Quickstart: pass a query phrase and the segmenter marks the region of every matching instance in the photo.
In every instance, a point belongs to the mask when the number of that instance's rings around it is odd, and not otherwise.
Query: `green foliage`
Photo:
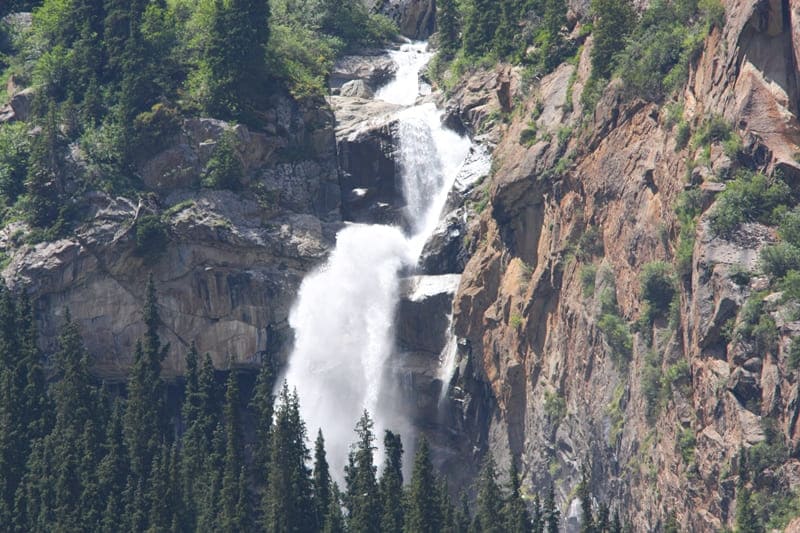
[[[736,337],[740,340],[753,342],[756,352],[772,351],[776,346],[778,335],[776,323],[766,308],[764,300],[765,293],[754,293],[745,303],[739,315],[739,321],[735,331]]]
[[[557,423],[561,421],[566,415],[567,410],[565,398],[555,391],[545,390],[544,407],[545,412],[550,420]]]
[[[28,170],[28,162],[31,150],[31,139],[28,133],[26,125],[22,123],[6,124],[0,126],[0,199],[5,206],[12,206],[25,190],[25,180]]]
[[[436,533],[442,530],[443,518],[440,505],[437,484],[430,455],[430,450],[427,440],[423,437],[420,441],[415,459],[412,477],[407,499],[408,511],[406,517],[405,532]]]
[[[592,71],[592,77],[606,79],[610,77],[615,67],[615,55],[624,48],[626,38],[633,28],[635,20],[635,12],[633,6],[629,0],[593,0],[591,6],[595,17],[593,25],[594,45],[591,55]]]
[[[700,11],[689,3],[660,1],[651,4],[628,39],[625,47],[616,57],[617,73],[625,82],[627,87],[633,94],[649,100],[658,101],[683,85],[687,79],[689,63],[697,57],[702,49],[704,39],[717,19],[710,20],[719,14],[712,9],[712,2],[706,2]]]
[[[693,136],[691,143],[692,148],[696,149],[700,147],[706,147],[713,143],[723,143],[730,140],[735,135],[730,125],[719,115],[713,115],[702,123]]]
[[[439,41],[439,45],[442,56],[446,59],[450,59],[454,57],[460,47],[460,42],[459,29],[460,23],[458,10],[458,6],[455,0],[439,0],[437,3],[436,24]]]
[[[601,295],[601,305],[604,309],[598,322],[598,327],[604,335],[611,351],[611,357],[615,364],[620,368],[626,367],[633,354],[633,339],[628,324],[619,316],[613,292],[609,289],[605,289]]]
[[[800,249],[788,243],[783,242],[767,246],[762,249],[759,258],[759,265],[762,272],[775,279],[779,279],[785,276],[791,271],[795,270],[800,270]]]
[[[583,294],[584,297],[589,298],[594,294],[595,288],[595,282],[597,274],[597,267],[593,264],[582,266],[580,273],[580,277]]]
[[[718,235],[729,236],[741,223],[757,221],[764,223],[774,222],[773,213],[776,208],[785,204],[790,195],[790,191],[787,185],[778,178],[770,179],[759,173],[742,172],[733,181],[729,182],[725,191],[718,197],[715,207],[709,217],[710,226],[713,232]]]
[[[790,370],[794,371],[800,368],[800,343],[797,339],[793,339],[790,345],[789,352],[787,359],[787,365]]]
[[[784,215],[780,222],[778,233],[783,241],[793,246],[800,248],[800,207],[796,207]]]
[[[691,127],[687,121],[683,120],[678,123],[677,129],[675,133],[675,141],[676,143],[675,150],[679,151],[686,147],[688,144],[692,134]]]
[[[682,459],[686,465],[690,464],[694,461],[696,442],[696,436],[694,431],[690,428],[685,428],[679,433],[678,444]]]
[[[219,189],[237,190],[241,188],[242,181],[244,177],[244,168],[238,155],[235,148],[235,138],[233,133],[227,132],[222,135],[215,148],[213,153],[206,166],[202,183],[204,187]]]
[[[669,264],[660,261],[656,261],[645,264],[640,275],[640,284],[641,296],[647,303],[651,312],[657,315],[662,315],[667,312],[672,301],[677,295],[672,268]]]
[[[136,222],[135,236],[137,253],[149,260],[155,260],[164,252],[169,241],[166,226],[160,217],[156,215],[142,215]]]

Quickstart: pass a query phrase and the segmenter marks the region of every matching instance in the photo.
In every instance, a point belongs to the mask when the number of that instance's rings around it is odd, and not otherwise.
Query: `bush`
[[[794,371],[800,368],[800,340],[797,339],[793,339],[790,345],[789,352],[787,360],[787,365],[789,369]]]
[[[800,248],[800,208],[796,207],[784,215],[781,219],[778,232],[780,237],[787,243],[793,246]]]
[[[777,178],[771,180],[762,174],[756,173],[743,172],[734,180],[728,183],[727,189],[719,196],[714,209],[709,218],[711,230],[718,235],[729,236],[741,223],[757,221],[764,223],[770,223],[774,221],[773,213],[779,206],[783,206],[789,197],[791,192],[788,186],[781,180]]]
[[[581,283],[583,291],[583,296],[587,298],[591,297],[594,293],[595,287],[595,283],[597,272],[597,266],[590,264],[582,267],[580,274]]]
[[[205,175],[202,181],[202,186],[211,188],[220,189],[238,190],[241,186],[242,181],[244,177],[244,168],[236,152],[234,135],[229,132],[225,132],[221,137],[205,169]]]
[[[753,342],[755,351],[760,352],[772,351],[776,348],[778,337],[777,326],[773,318],[767,311],[764,300],[765,293],[756,293],[749,298],[741,310],[739,318],[739,324],[736,330],[736,335],[738,339]]]
[[[566,415],[566,401],[558,392],[554,392],[547,390],[545,393],[544,410],[548,417],[553,421],[561,421]]]
[[[628,324],[624,321],[618,315],[610,313],[605,313],[601,317],[598,323],[598,327],[605,336],[611,351],[612,360],[621,368],[625,367],[632,358],[633,341]]]
[[[696,442],[695,432],[690,428],[686,428],[681,431],[678,441],[678,444],[683,461],[688,465],[694,461]]]
[[[640,284],[641,296],[648,304],[653,313],[663,315],[669,308],[670,304],[675,296],[676,292],[672,268],[669,264],[659,261],[644,264],[640,277]]]
[[[151,110],[139,114],[134,120],[134,129],[138,152],[142,154],[150,154],[164,148],[165,142],[180,130],[180,119],[178,111],[172,108],[159,103],[152,106]]]
[[[762,249],[759,259],[760,267],[763,273],[775,279],[782,278],[791,270],[800,270],[800,249],[786,243],[781,242],[774,245],[767,246]]]
[[[136,247],[137,253],[149,260],[154,260],[164,252],[168,243],[168,237],[166,227],[161,218],[155,215],[144,215],[136,222]]]
[[[719,115],[714,115],[705,121],[697,131],[692,141],[692,148],[696,149],[700,147],[706,147],[715,142],[724,142],[729,140],[732,135],[732,130],[729,124]]]

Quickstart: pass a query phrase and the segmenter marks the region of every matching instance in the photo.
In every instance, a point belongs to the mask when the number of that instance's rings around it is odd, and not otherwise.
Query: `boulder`
[[[369,99],[373,98],[374,94],[373,90],[369,87],[365,81],[360,79],[356,80],[352,80],[343,84],[340,90],[339,95],[343,97],[352,97],[365,99]]]
[[[373,53],[363,53],[359,55],[346,56],[336,61],[329,77],[329,84],[332,89],[341,89],[348,81],[360,80],[373,89],[389,81],[397,70],[397,65],[385,51],[377,51]]]

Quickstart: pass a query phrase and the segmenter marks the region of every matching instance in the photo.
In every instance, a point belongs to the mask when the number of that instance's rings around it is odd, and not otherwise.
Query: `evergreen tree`
[[[736,510],[735,521],[737,533],[763,533],[765,530],[759,519],[752,502],[750,490],[745,487],[741,487],[738,491],[736,502]]]
[[[306,465],[311,456],[306,445],[306,429],[299,413],[299,401],[296,393],[289,393],[288,384],[284,382],[279,398],[272,435],[269,483],[265,494],[264,509],[264,529],[277,533],[314,531],[315,517],[311,473]]]
[[[504,525],[502,520],[503,502],[503,497],[500,488],[497,483],[497,478],[496,463],[490,453],[485,460],[479,477],[477,482],[478,486],[477,517],[479,518],[482,530],[487,533],[502,533]]]
[[[119,522],[126,504],[123,497],[127,482],[129,466],[126,460],[124,445],[122,401],[118,400],[114,402],[111,418],[107,428],[104,446],[104,455],[98,467],[98,477],[101,499],[106,502],[101,520],[100,530],[104,533],[112,533],[118,530]]]
[[[346,530],[344,517],[342,511],[342,498],[337,484],[333,482],[331,493],[331,498],[328,509],[324,522],[323,533],[344,533]]]
[[[137,342],[128,390],[128,402],[124,420],[124,432],[126,448],[129,454],[134,499],[127,502],[135,507],[131,515],[132,526],[138,526],[143,523],[138,514],[149,515],[146,507],[138,508],[139,502],[144,506],[147,499],[149,482],[151,478],[151,469],[165,441],[164,384],[160,376],[161,365],[169,346],[162,346],[157,332],[160,321],[158,313],[154,282],[151,276],[148,282],[143,314],[146,329],[143,341]]]
[[[455,0],[437,0],[437,13],[436,22],[440,52],[445,59],[450,59],[456,54],[460,47],[459,24],[459,18],[458,7]]]
[[[60,193],[62,182],[62,143],[58,129],[56,105],[52,100],[48,105],[48,109],[42,124],[41,133],[34,138],[28,163],[28,171],[25,184],[27,195],[26,215],[29,223],[36,228],[46,229],[51,227],[57,222],[61,202]]]
[[[458,533],[468,532],[471,523],[469,502],[466,493],[462,492],[460,498],[459,507],[455,514],[455,528]]]
[[[384,448],[386,457],[383,471],[381,475],[379,486],[382,506],[381,531],[385,533],[398,533],[404,530],[403,485],[402,462],[403,448],[400,435],[387,430],[384,436]]]
[[[584,464],[581,475],[581,480],[577,489],[577,495],[581,502],[581,515],[580,519],[581,529],[581,533],[595,533],[595,526],[592,505],[592,498],[590,488],[590,482],[587,470]]]
[[[408,510],[406,518],[406,532],[434,533],[441,530],[443,520],[437,485],[430,457],[430,450],[427,440],[423,436],[420,440],[415,458],[412,478],[408,496]]]
[[[544,7],[543,24],[545,31],[545,39],[543,45],[544,61],[544,65],[547,70],[551,70],[557,66],[561,61],[563,56],[563,39],[561,33],[562,28],[567,24],[567,4],[562,0],[544,0]]]
[[[544,533],[544,518],[539,495],[538,493],[534,494],[532,507],[531,518],[531,533]]]
[[[543,508],[544,529],[546,533],[559,533],[560,512],[555,501],[555,496],[554,487],[551,485],[547,493]]]
[[[602,502],[599,506],[597,516],[596,522],[595,529],[598,533],[605,533],[609,531],[610,525],[610,513],[608,505]]]
[[[610,533],[622,533],[622,525],[621,520],[618,508],[614,513],[610,528]]]
[[[247,494],[239,491],[243,485],[242,477],[244,468],[240,417],[239,408],[239,388],[237,375],[234,370],[230,370],[226,388],[224,415],[226,439],[221,492],[221,530],[228,533],[238,533],[246,530],[249,513],[246,508]]]
[[[497,0],[468,0],[466,6],[466,15],[463,39],[464,49],[467,54],[477,56],[485,54],[491,47],[498,24],[500,12]]]
[[[505,503],[504,510],[505,529],[507,533],[531,533],[531,519],[522,496],[521,489],[521,483],[516,462],[512,460],[509,475],[508,496]]]
[[[331,504],[331,499],[332,481],[326,456],[323,433],[320,428],[315,443],[313,478],[313,490],[316,514],[316,522],[319,526],[323,526]]]
[[[348,530],[366,533],[380,532],[381,514],[381,507],[374,461],[374,443],[373,422],[368,412],[365,410],[355,428],[357,439],[350,452],[348,464],[345,468],[345,476],[347,487],[347,491],[345,503],[348,510]]]
[[[269,474],[269,460],[272,441],[271,437],[274,409],[274,396],[272,392],[275,384],[275,372],[271,361],[263,361],[257,379],[251,407],[255,415],[255,441],[253,455],[253,467],[256,479],[267,485]]]
[[[634,26],[635,14],[633,6],[630,0],[592,0],[592,7],[595,17],[593,28],[594,44],[591,52],[592,76],[596,78],[609,78],[614,67],[614,56],[624,48],[626,39]]]

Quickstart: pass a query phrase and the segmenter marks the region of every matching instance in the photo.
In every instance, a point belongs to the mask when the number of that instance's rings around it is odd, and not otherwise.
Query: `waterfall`
[[[432,103],[414,103],[431,88],[419,82],[419,73],[431,57],[425,43],[410,43],[391,53],[398,66],[396,78],[376,93],[376,98],[406,106],[398,115],[398,166],[410,229],[408,234],[395,227],[383,225],[350,224],[338,233],[335,248],[325,264],[304,279],[289,318],[290,325],[295,333],[295,343],[285,378],[299,393],[302,414],[312,437],[320,427],[325,435],[329,462],[336,477],[341,478],[350,445],[355,439],[353,428],[364,408],[369,410],[375,422],[375,432],[380,442],[384,429],[404,430],[408,425],[385,392],[388,386],[385,368],[394,348],[393,328],[401,269],[415,266],[426,240],[435,227],[457,174],[470,149],[470,140],[442,127],[440,113]]]

